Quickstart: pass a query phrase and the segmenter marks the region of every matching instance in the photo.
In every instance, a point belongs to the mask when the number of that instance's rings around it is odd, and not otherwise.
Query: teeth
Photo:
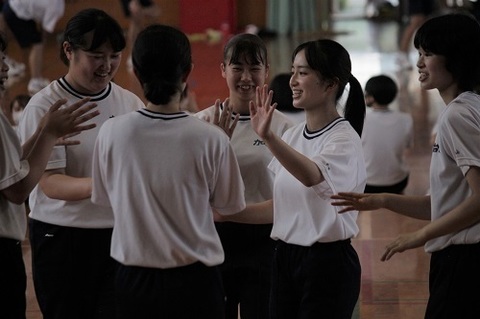
[[[241,85],[240,88],[246,90],[250,89],[251,87],[252,86]]]

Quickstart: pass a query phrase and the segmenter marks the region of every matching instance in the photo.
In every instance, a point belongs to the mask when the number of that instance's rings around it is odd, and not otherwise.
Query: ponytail
[[[345,104],[344,116],[358,134],[360,136],[361,136],[363,128],[366,109],[365,100],[362,88],[360,84],[356,78],[352,74],[349,79],[350,87],[349,94],[347,100]]]

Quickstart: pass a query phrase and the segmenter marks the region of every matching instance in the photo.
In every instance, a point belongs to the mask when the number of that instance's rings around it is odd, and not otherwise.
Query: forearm
[[[402,215],[410,217],[417,219],[426,220],[431,220],[431,207],[430,196],[410,196],[384,193],[379,195],[383,196],[382,197],[382,207]]]
[[[50,134],[45,133],[43,130],[37,130],[33,136],[23,146],[25,156],[21,159],[27,160],[29,164],[29,171],[26,177],[8,188],[2,191],[2,194],[10,201],[17,204],[23,203],[28,197],[30,193],[40,180],[47,164],[53,147],[56,141],[56,137]]]
[[[269,137],[263,140],[267,146],[275,157],[282,165],[291,174],[303,184],[308,187],[321,183],[324,179],[323,175],[315,162],[294,149],[286,143],[278,136],[272,133]]]
[[[86,199],[91,197],[92,189],[92,182],[90,177],[74,177],[63,174],[57,171],[53,172],[46,172],[40,181],[40,186],[42,190],[49,198],[68,201],[74,201]]]
[[[245,209],[238,213],[231,215],[221,215],[221,221],[228,221],[240,223],[251,224],[269,224],[273,223],[273,200],[269,200],[264,202],[253,204],[248,205]]]

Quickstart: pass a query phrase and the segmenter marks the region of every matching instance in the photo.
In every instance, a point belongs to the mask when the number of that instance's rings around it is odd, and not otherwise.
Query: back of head
[[[446,59],[446,69],[451,73],[458,84],[459,88],[463,91],[478,89],[480,82],[480,26],[473,16],[465,14],[449,14],[428,19],[418,30],[414,39],[414,44],[417,49],[421,48],[425,51],[431,53],[444,56]]]
[[[362,87],[358,81],[351,73],[351,62],[349,54],[343,46],[334,40],[326,39],[318,39],[320,40],[306,42],[298,46],[293,53],[292,62],[299,51],[304,50],[306,59],[309,67],[325,80],[336,82],[338,85],[338,89],[336,97],[337,103],[342,95],[345,88],[348,83],[350,84],[349,95],[345,105],[345,112],[344,116],[350,123],[357,133],[361,135],[363,128],[365,113],[366,109]]]
[[[146,99],[154,104],[159,105],[167,104],[171,100],[172,96],[183,91],[182,84],[186,79],[192,67],[191,47],[187,36],[182,32],[175,28],[164,25],[151,25],[145,29],[138,35],[133,48],[132,55],[132,59],[134,70],[142,86]]]
[[[377,104],[383,105],[387,105],[391,103],[395,98],[398,91],[397,86],[394,80],[388,76],[384,75],[379,75],[370,78],[367,82],[365,86],[365,90],[366,94],[371,95]]]
[[[123,30],[116,20],[100,9],[91,8],[80,11],[71,18],[67,23],[63,36],[63,42],[68,42],[71,46],[73,50],[80,49],[86,51],[92,51],[109,42],[114,52],[121,52],[126,47],[126,42]],[[69,62],[62,48],[60,50],[60,57],[64,63],[68,66]]]
[[[258,36],[253,34],[243,33],[244,34],[239,34],[231,38],[227,43],[224,48],[223,55],[223,59],[224,63],[229,64],[238,64],[241,58],[245,58],[250,64],[255,65],[261,65],[259,64],[267,65],[268,63],[267,50],[265,44],[262,39]]]
[[[303,110],[293,107],[293,100],[292,91],[289,84],[291,76],[287,73],[282,73],[275,76],[272,80],[269,87],[273,92],[272,102],[277,103],[276,109],[283,112],[298,112]]]

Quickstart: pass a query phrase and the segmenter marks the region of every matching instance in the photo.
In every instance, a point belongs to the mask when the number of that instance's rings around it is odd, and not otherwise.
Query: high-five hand
[[[273,91],[269,91],[267,84],[262,87],[256,87],[256,96],[255,101],[251,101],[249,106],[250,110],[251,124],[256,133],[264,140],[267,140],[273,133],[270,129],[273,114],[278,103],[271,104],[273,95]]]

